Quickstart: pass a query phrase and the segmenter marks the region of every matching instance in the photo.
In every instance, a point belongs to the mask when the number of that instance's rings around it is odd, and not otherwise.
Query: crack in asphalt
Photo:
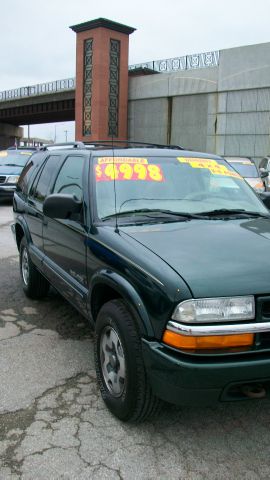
[[[119,479],[123,479],[119,467],[115,469],[102,460],[93,462],[81,454],[82,442],[80,435],[80,423],[85,424],[90,423],[81,419],[82,414],[88,410],[94,403],[99,402],[99,395],[96,384],[94,371],[88,374],[79,374],[66,380],[63,385],[51,388],[35,399],[34,403],[26,409],[0,416],[1,425],[0,442],[5,442],[6,446],[2,452],[2,468],[8,468],[12,474],[23,476],[24,472],[24,463],[30,459],[35,463],[35,459],[55,449],[66,451],[76,451],[77,456],[84,468],[90,467],[97,472],[101,468],[105,468],[109,471],[116,473]],[[85,398],[87,392],[89,399],[87,403],[79,404],[79,399]],[[79,408],[76,413],[73,407],[77,404]],[[108,453],[113,454],[114,448]],[[62,441],[67,445],[60,445]],[[43,442],[43,448],[39,447]],[[21,428],[18,430],[18,423]],[[93,398],[89,397],[89,392]],[[89,386],[92,381],[92,387]]]
[[[6,298],[2,309],[0,306],[0,341],[25,333],[33,332],[36,328],[56,331],[62,338],[72,338],[77,340],[89,338],[93,338],[93,333],[87,320],[82,316],[58,294],[52,287],[47,297],[39,301],[26,298],[23,293],[18,268],[16,270],[12,270],[12,275],[7,275],[3,283],[3,287],[8,293],[8,297]],[[10,264],[7,258],[2,263],[3,268]],[[2,329],[6,327],[6,332]]]
[[[64,385],[50,388],[41,395],[35,399],[34,403],[28,408],[14,412],[0,415],[1,428],[0,433],[0,442],[6,441],[6,438],[9,438],[7,447],[5,451],[5,458],[2,466],[11,468],[12,473],[21,474],[21,466],[23,462],[27,457],[40,454],[55,447],[53,443],[48,447],[21,456],[21,460],[18,460],[18,450],[22,445],[25,439],[35,435],[28,432],[29,428],[37,422],[45,424],[47,429],[53,430],[55,422],[68,417],[68,402],[66,409],[61,402],[63,400],[62,395],[77,384],[76,382],[81,378],[85,378],[85,374],[78,374],[71,378],[66,380]],[[41,400],[46,401],[50,395],[56,393],[60,403],[55,407],[40,407]],[[36,418],[38,412],[49,412],[52,418],[51,422],[47,420]],[[79,415],[73,414],[71,417],[79,419]],[[64,446],[57,445],[57,448],[65,448]],[[20,424],[20,431],[15,432]],[[77,396],[81,392],[78,387]],[[76,398],[72,398],[72,402],[76,402]],[[13,436],[17,437],[16,441],[13,440]],[[65,447],[69,449],[74,447]]]

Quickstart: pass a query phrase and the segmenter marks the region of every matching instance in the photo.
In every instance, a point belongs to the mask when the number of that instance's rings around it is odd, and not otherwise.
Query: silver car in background
[[[264,192],[269,189],[267,188],[268,182],[268,172],[259,170],[255,163],[248,157],[225,157],[226,161],[246,180],[255,191],[259,193]]]

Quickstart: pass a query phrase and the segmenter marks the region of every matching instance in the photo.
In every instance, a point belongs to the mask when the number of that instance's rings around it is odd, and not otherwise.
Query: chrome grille
[[[5,182],[6,180],[6,176],[0,176],[0,184],[6,183]]]
[[[268,301],[264,301],[262,304],[262,310],[261,308],[262,316],[262,317],[269,318],[270,316],[270,302]]]
[[[266,296],[262,297],[257,297],[256,302],[256,321],[259,322],[269,322],[270,316],[270,296]],[[268,349],[269,351],[270,345],[270,331],[266,332],[260,333],[256,335],[256,339],[257,349]]]

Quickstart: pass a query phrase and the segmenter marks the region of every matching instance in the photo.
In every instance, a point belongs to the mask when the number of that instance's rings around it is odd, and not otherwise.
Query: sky
[[[113,0],[0,0],[0,63],[1,67],[0,82],[0,91],[75,76],[75,57],[76,35],[69,26],[102,17],[136,28],[135,32],[130,36],[129,64],[137,63],[245,45],[270,42],[269,18],[270,14],[270,0]],[[30,126],[30,135],[59,141],[74,140],[74,121],[64,123]]]

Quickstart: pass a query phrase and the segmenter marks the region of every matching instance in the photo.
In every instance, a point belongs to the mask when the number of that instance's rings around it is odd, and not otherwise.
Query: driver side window
[[[75,155],[72,155],[67,157],[58,174],[52,193],[73,194],[77,197],[78,200],[82,201],[83,197],[82,183],[83,175],[84,157]]]

